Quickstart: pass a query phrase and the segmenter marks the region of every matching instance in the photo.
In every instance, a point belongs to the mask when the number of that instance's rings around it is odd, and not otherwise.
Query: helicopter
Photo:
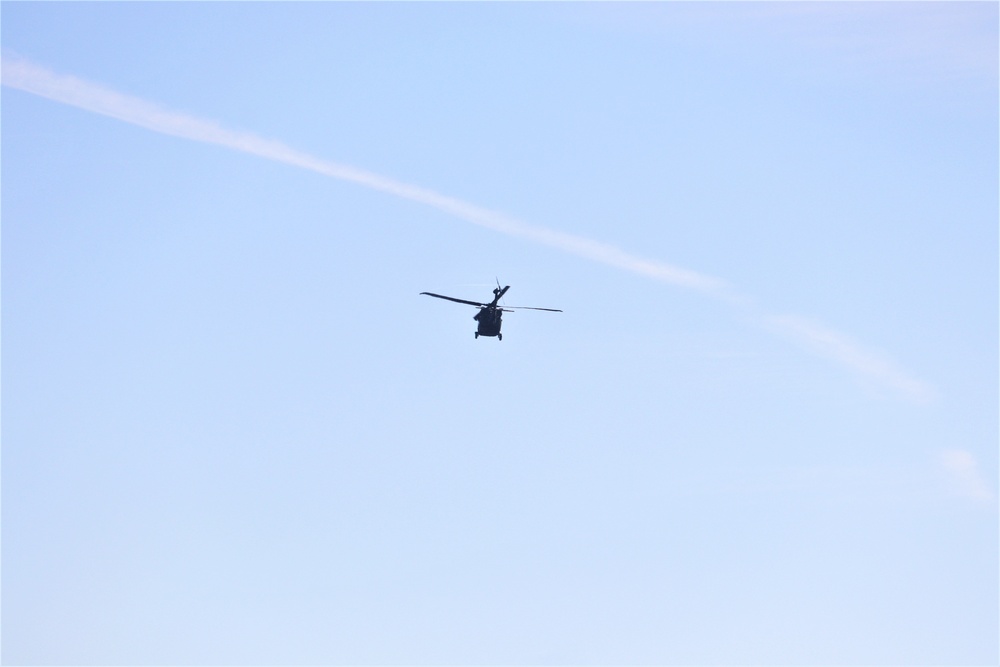
[[[501,328],[503,312],[511,312],[516,309],[526,309],[553,312],[563,312],[559,309],[528,307],[509,307],[499,306],[498,302],[509,289],[509,285],[501,288],[498,281],[497,286],[493,291],[494,297],[490,303],[483,303],[446,296],[428,292],[423,292],[419,294],[479,307],[479,311],[473,318],[478,324],[475,334],[476,340],[480,335],[494,337],[502,340]]]

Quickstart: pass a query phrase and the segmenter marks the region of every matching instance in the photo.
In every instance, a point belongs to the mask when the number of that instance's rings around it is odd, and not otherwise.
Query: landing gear
[[[475,332],[475,339],[478,339],[479,335],[479,331]]]
[[[498,333],[497,335],[498,339],[498,341],[502,341],[502,334]]]

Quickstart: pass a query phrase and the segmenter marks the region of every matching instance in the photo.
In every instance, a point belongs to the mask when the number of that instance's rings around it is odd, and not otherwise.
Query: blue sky
[[[509,3],[6,3],[2,4],[2,660],[8,664],[992,664],[1000,658],[998,599],[998,5],[994,3]],[[422,290],[485,301],[496,281],[511,285],[505,304],[563,309],[506,315],[503,340],[474,338],[473,307],[418,296]]]

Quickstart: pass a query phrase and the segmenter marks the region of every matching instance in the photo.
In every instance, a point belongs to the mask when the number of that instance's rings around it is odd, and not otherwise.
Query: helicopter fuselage
[[[502,322],[502,312],[499,308],[491,307],[484,307],[473,317],[478,324],[476,334],[476,338],[481,336],[497,337],[502,340],[501,328]]]

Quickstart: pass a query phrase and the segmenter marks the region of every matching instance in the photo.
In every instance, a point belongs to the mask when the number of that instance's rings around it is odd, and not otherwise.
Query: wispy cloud
[[[722,279],[653,259],[638,256],[607,243],[527,223],[499,212],[491,210],[421,187],[399,181],[351,166],[328,161],[294,149],[280,142],[226,128],[215,122],[169,110],[152,103],[73,76],[59,74],[24,59],[5,55],[2,59],[2,85],[161,133],[203,143],[213,144],[311,171],[425,205],[484,228],[554,248],[567,253],[670,285],[695,291],[749,311],[751,300],[737,292]],[[754,313],[753,318],[759,324],[790,337],[859,374],[916,402],[926,402],[934,395],[928,386],[845,336],[816,323],[793,316],[777,317]]]
[[[795,315],[765,316],[762,320],[768,328],[820,354],[837,362],[878,385],[895,391],[918,403],[930,403],[935,397],[935,392],[929,385],[905,372],[882,355],[866,348],[845,334],[833,330],[818,322]]]
[[[700,43],[709,43],[722,50],[737,49],[742,53],[756,52],[767,58],[771,54],[808,60],[812,69],[823,67],[839,70],[853,78],[862,73],[879,76],[886,82],[911,81],[934,85],[950,80],[976,80],[995,90],[997,71],[997,3],[986,2],[797,2],[669,3],[643,3],[638,7],[616,3],[585,3],[576,9],[578,17],[603,29],[658,35],[673,40],[684,40],[695,34]]]
[[[168,110],[154,104],[72,76],[59,74],[25,60],[4,56],[2,62],[2,79],[3,85],[139,126],[157,132],[199,142],[213,144],[318,173],[429,206],[477,225],[505,234],[524,238],[575,255],[677,286],[709,293],[725,290],[725,283],[720,279],[659,261],[638,257],[606,243],[525,223],[509,216],[414,185],[401,182],[351,166],[324,160],[294,149],[280,142],[228,129],[215,122]]]
[[[941,455],[941,461],[953,488],[958,494],[982,503],[991,503],[995,502],[995,496],[989,488],[979,470],[977,462],[971,452],[956,449],[943,451]]]

